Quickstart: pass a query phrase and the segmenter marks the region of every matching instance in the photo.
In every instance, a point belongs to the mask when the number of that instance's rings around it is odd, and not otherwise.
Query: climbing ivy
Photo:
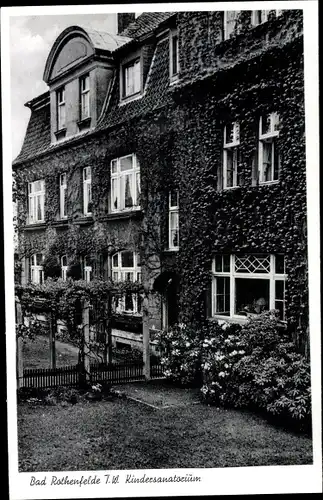
[[[206,315],[212,257],[215,252],[251,252],[284,253],[287,261],[287,319],[296,341],[302,345],[308,323],[307,248],[306,229],[306,183],[302,26],[302,11],[287,11],[277,19],[272,14],[268,22],[255,28],[250,28],[250,12],[241,13],[235,36],[222,42],[222,12],[178,13],[181,79],[179,83],[168,90],[174,101],[148,114],[129,119],[115,128],[84,138],[83,142],[53,151],[16,167],[15,175],[18,204],[18,224],[21,230],[26,222],[27,191],[25,183],[44,177],[46,186],[46,225],[37,231],[20,231],[20,255],[30,255],[45,248],[47,254],[68,255],[70,262],[75,262],[81,255],[88,255],[95,261],[100,254],[107,256],[124,248],[140,252],[146,281],[152,282],[151,276],[169,265],[180,274],[180,315],[184,322],[201,322]],[[137,153],[141,174],[141,214],[129,214],[129,218],[115,219],[109,214],[110,164],[111,159],[133,152]],[[279,139],[281,155],[281,176],[278,184],[259,186],[252,173],[256,170],[257,134],[260,114],[272,111],[279,112],[281,125]],[[240,122],[240,160],[244,183],[239,189],[227,191],[221,189],[222,135],[224,124],[235,120]],[[180,198],[180,250],[176,257],[163,253],[168,245],[167,218],[167,199],[169,188],[179,188]],[[85,220],[82,214],[82,168],[92,166],[93,217]],[[59,222],[59,174],[68,171],[68,222]]]

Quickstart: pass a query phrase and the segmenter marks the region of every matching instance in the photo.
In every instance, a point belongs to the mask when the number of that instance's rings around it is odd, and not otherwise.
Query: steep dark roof
[[[50,105],[48,99],[48,103],[39,108],[33,109],[30,117],[21,151],[14,161],[13,164],[26,160],[47,150],[51,143],[50,128]]]
[[[107,110],[102,121],[98,124],[97,129],[102,129],[110,127],[139,115],[144,114],[170,102],[171,98],[168,91],[169,87],[169,46],[168,39],[157,44],[151,65],[151,70],[146,82],[144,93],[142,97],[124,104],[120,104],[120,93],[119,78],[116,78],[115,81]]]
[[[144,12],[124,30],[121,34],[123,36],[132,38],[137,39],[146,34],[156,29],[160,24],[176,14],[177,13],[171,12]]]
[[[147,78],[143,96],[139,99],[120,105],[120,95],[119,78],[115,78],[113,86],[104,115],[95,128],[82,133],[82,137],[88,136],[137,116],[143,115],[159,107],[171,102],[171,97],[169,91],[169,43],[167,39],[157,43]],[[52,151],[80,138],[81,134],[64,141],[51,145],[50,124],[50,116],[49,93],[48,94],[48,104],[38,108],[34,105],[39,99],[44,100],[45,94],[30,101],[32,113],[30,118],[21,152],[13,162],[13,166],[46,152]],[[144,13],[135,20],[121,35],[126,36],[130,32],[138,37],[155,29],[161,23],[165,21],[176,13]]]

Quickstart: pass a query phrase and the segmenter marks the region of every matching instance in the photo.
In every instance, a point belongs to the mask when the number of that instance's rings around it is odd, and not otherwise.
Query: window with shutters
[[[45,190],[45,184],[44,180],[39,180],[28,183],[28,223],[32,224],[44,222],[45,219],[44,214]]]
[[[281,320],[285,320],[285,282],[287,278],[284,254],[243,254],[239,255],[219,254],[213,258],[212,271],[213,278],[212,285],[212,306],[213,316],[220,316],[237,318],[260,313],[267,310],[277,310]]]
[[[279,116],[277,113],[273,112],[260,117],[259,124],[259,148],[258,155],[259,163],[258,167],[259,173],[259,184],[274,182],[278,181],[279,177],[280,164],[280,160],[278,144],[279,128]]]
[[[140,209],[140,165],[135,153],[122,157],[113,159],[110,164],[111,172],[111,212],[118,212],[127,210]]]

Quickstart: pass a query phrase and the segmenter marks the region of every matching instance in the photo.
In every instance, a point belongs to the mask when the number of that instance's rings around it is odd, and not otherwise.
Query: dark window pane
[[[248,313],[258,314],[263,311],[269,309],[269,280],[265,279],[245,279],[237,278],[235,282],[236,285],[235,313],[244,315]]]
[[[276,280],[275,283],[275,298],[283,300],[284,298],[284,281],[280,280]]]
[[[275,260],[275,273],[278,274],[284,274],[285,270],[284,269],[284,255],[276,255]]]
[[[280,319],[284,320],[284,302],[282,301],[275,301],[275,309],[279,311],[279,317]]]
[[[217,278],[217,295],[224,294],[224,278]]]
[[[132,292],[126,292],[125,297],[125,310],[128,311],[133,311],[133,297],[131,293]]]
[[[216,302],[216,312],[220,313],[224,311],[224,296],[222,295],[218,296],[217,295]]]
[[[215,268],[216,272],[222,272],[222,255],[217,255],[216,258],[215,264]]]
[[[230,255],[224,255],[223,258],[223,271],[226,272],[230,272]]]
[[[124,250],[121,254],[121,266],[124,267],[129,268],[134,266],[133,252],[125,251]]]

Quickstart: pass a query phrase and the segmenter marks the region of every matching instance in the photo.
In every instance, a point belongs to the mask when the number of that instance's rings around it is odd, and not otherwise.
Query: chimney
[[[117,34],[121,34],[135,19],[135,13],[118,13],[117,16]]]

